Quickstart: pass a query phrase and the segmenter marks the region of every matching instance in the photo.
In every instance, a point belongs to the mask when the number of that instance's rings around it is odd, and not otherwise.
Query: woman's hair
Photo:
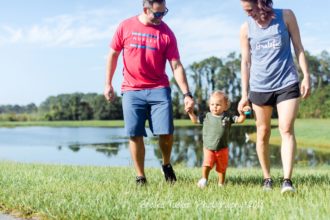
[[[220,90],[216,90],[212,92],[210,96],[210,98],[215,96],[223,98],[227,105],[226,111],[227,110],[230,108],[230,104],[231,104],[230,100],[227,94],[224,92]]]
[[[273,9],[273,1],[271,0],[242,0],[240,1],[255,3],[257,6],[260,12],[260,16],[261,20],[265,21],[266,20],[270,18],[274,18],[275,16]]]
[[[143,6],[146,7],[152,7],[153,4],[156,3],[162,4],[166,2],[166,0],[143,0]]]

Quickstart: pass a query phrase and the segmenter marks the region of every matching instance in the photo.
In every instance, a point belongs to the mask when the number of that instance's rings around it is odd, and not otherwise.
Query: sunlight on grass
[[[201,169],[193,168],[175,167],[179,181],[174,185],[165,184],[160,169],[150,168],[146,170],[149,184],[145,187],[136,187],[134,180],[135,174],[133,168],[86,167],[24,164],[2,162],[0,166],[1,170],[0,183],[0,197],[2,210],[9,211],[18,211],[26,217],[31,216],[37,216],[47,219],[138,219],[143,218],[152,219],[156,217],[162,219],[192,219],[196,218],[211,219],[275,219],[310,219],[316,216],[325,219],[328,215],[329,200],[323,196],[330,193],[329,185],[330,181],[329,167],[307,168],[302,167],[295,170],[293,180],[299,192],[293,197],[283,197],[280,193],[281,170],[274,169],[275,188],[271,193],[266,193],[261,190],[261,171],[257,169],[229,169],[227,175],[227,185],[221,189],[216,185],[217,178],[215,172],[211,172],[209,187],[202,190],[195,185],[200,177]]]

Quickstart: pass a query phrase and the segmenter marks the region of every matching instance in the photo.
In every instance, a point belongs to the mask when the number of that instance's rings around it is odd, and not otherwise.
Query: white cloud
[[[1,27],[0,31],[3,32],[3,36],[0,36],[0,37],[2,44],[6,43],[6,42],[10,43],[14,43],[19,41],[22,37],[23,34],[21,29],[16,29],[6,25],[5,25]]]
[[[234,51],[239,51],[239,32],[240,24],[229,21],[218,16],[213,17],[195,18],[190,18],[189,20],[182,18],[177,18],[174,20],[170,20],[167,22],[175,33],[179,44],[182,60],[189,63],[212,56],[223,57]]]
[[[0,39],[3,44],[26,43],[35,44],[46,47],[86,47],[95,45],[99,41],[109,39],[112,35],[117,25],[116,19],[112,19],[117,12],[109,10],[93,10],[83,12],[73,15],[62,15],[44,19],[40,24],[36,24],[26,27],[12,27],[7,25],[0,27]]]

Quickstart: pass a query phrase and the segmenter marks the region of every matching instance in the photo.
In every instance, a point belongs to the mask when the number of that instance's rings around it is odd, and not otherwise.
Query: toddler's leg
[[[198,187],[203,188],[207,186],[208,176],[209,178],[209,173],[212,168],[214,165],[214,152],[205,148],[203,148],[204,158],[202,168],[202,177],[198,182]]]
[[[202,171],[202,177],[206,179],[207,181],[209,176],[209,175],[211,168],[212,167],[207,166],[203,166]]]
[[[219,186],[223,186],[225,183],[226,170],[228,166],[228,158],[229,160],[228,151],[228,147],[226,148],[220,149],[220,150],[216,152],[216,159],[217,157],[216,164],[216,170],[218,173],[218,184]]]
[[[203,188],[207,186],[208,179],[209,173],[211,169],[211,167],[207,166],[203,166],[202,171],[202,178],[198,181],[197,185],[199,186],[197,187]]]
[[[218,172],[218,178],[219,176],[218,181],[218,185],[220,186],[224,186],[225,182],[225,178],[226,172]]]

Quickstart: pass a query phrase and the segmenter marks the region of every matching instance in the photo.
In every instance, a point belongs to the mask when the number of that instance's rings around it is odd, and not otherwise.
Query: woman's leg
[[[269,142],[271,126],[271,121],[272,109],[274,109],[270,106],[260,106],[253,104],[253,108],[255,115],[256,124],[257,132],[257,137],[256,148],[258,156],[259,161],[263,172],[264,179],[270,178],[271,177],[270,172],[270,168],[269,147]]]
[[[294,131],[294,124],[297,113],[298,112],[299,100],[298,98],[294,99],[290,99],[285,101],[280,102],[277,106],[279,125],[279,129],[281,136],[282,140],[281,147],[281,155],[284,175],[284,179],[291,179],[294,161],[294,157],[296,146],[296,141]]]

